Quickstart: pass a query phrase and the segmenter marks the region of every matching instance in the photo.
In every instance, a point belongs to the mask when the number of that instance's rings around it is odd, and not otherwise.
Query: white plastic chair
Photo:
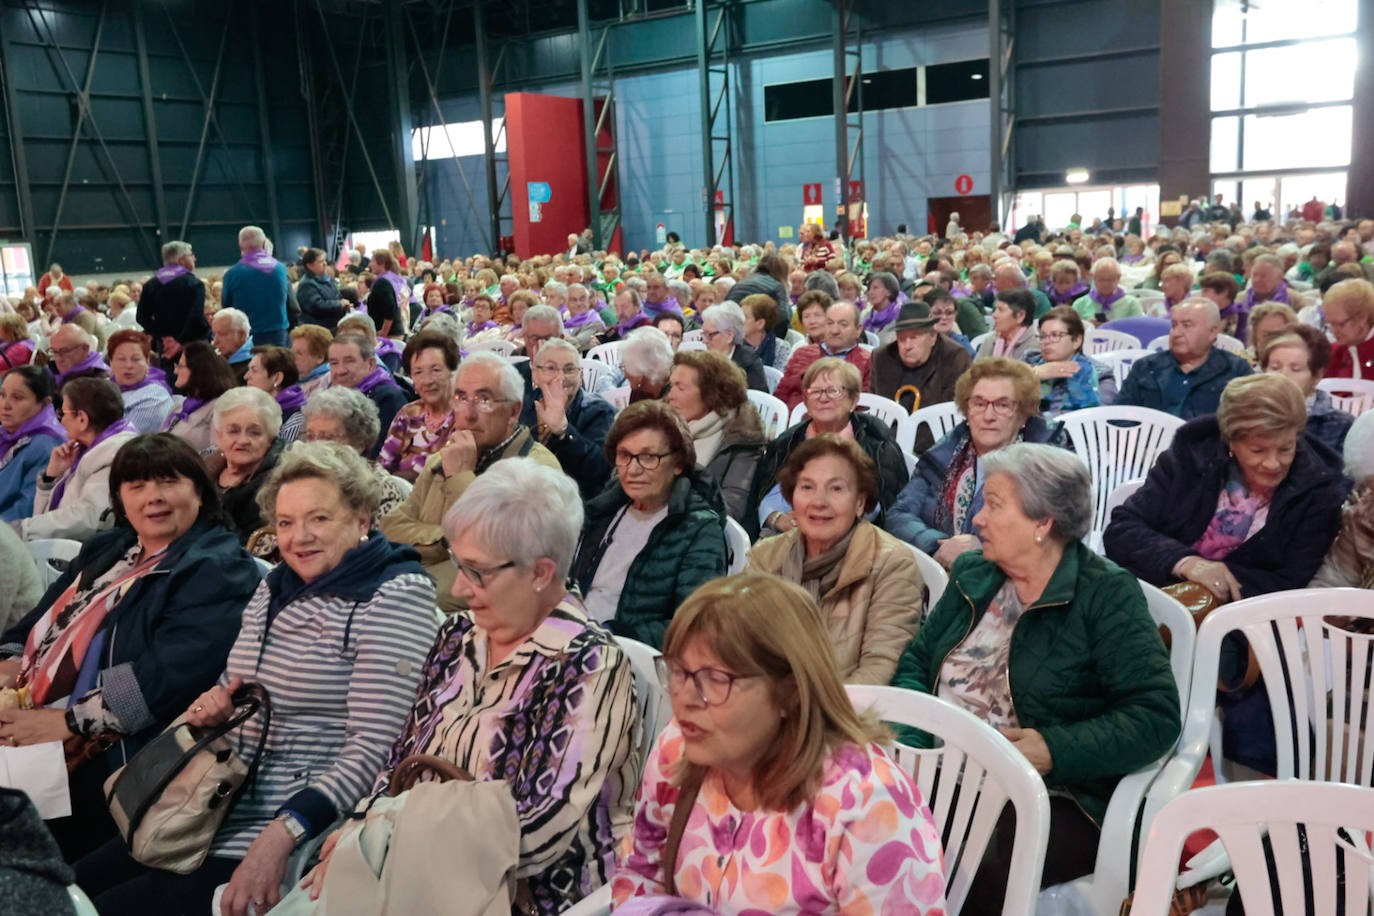
[[[659,734],[672,717],[672,709],[669,697],[659,681],[654,661],[661,653],[653,647],[629,638],[616,637],[616,643],[622,648],[630,662],[634,676],[636,697],[640,713],[639,745],[638,749],[641,765],[656,742]]]
[[[1117,350],[1104,354],[1099,358],[1110,366],[1118,389],[1136,361],[1147,356],[1151,356],[1154,351],[1142,347]]]
[[[1233,336],[1225,334],[1219,334],[1214,346],[1226,352],[1238,355],[1244,355],[1246,347],[1242,341]]]
[[[990,331],[976,336],[970,340],[970,344],[976,353],[979,349],[983,341],[991,337],[995,333]]]
[[[55,539],[39,539],[28,542],[28,548],[45,589],[59,579],[66,570],[67,564],[79,554],[83,545],[80,541],[54,538]]]
[[[681,342],[677,348],[678,352],[691,351],[704,351],[708,348],[704,341],[698,339],[696,340],[685,340]]]
[[[729,551],[728,564],[728,574],[732,575],[741,572],[746,564],[746,556],[752,545],[749,536],[743,527],[733,518],[726,517],[725,526],[725,532],[727,547]]]
[[[503,339],[493,339],[464,345],[463,349],[469,352],[488,351],[495,352],[504,357],[511,357],[517,348],[516,343]]]
[[[800,346],[806,345],[807,339],[803,334],[794,329],[789,328],[785,338],[788,343],[792,344],[794,350]]]
[[[907,544],[913,554],[922,577],[925,593],[923,612],[921,616],[922,624],[948,587],[949,577],[947,572],[933,557],[914,545]]]
[[[1095,329],[1090,332],[1086,348],[1086,354],[1092,356],[1108,353],[1115,351],[1141,348],[1141,342],[1134,336],[1121,331],[1106,329]]]
[[[252,557],[258,568],[264,578],[271,572],[274,567],[272,563],[260,557]]]
[[[769,394],[773,393],[784,375],[783,371],[771,366],[764,366],[763,370]]]
[[[79,886],[73,884],[67,886],[68,897],[76,916],[99,916],[98,912],[93,903]]]
[[[880,344],[880,338],[878,334],[870,330],[864,330],[864,342],[869,349],[877,348]]]
[[[866,409],[869,414],[887,423],[892,430],[895,441],[905,452],[911,452],[914,448],[916,433],[915,425],[911,421],[911,413],[895,401],[869,392],[860,392],[858,406]]]
[[[703,342],[704,333],[704,329],[698,328],[684,333],[682,339],[682,343],[695,342]]]
[[[1108,521],[1107,502],[1113,490],[1126,481],[1145,477],[1159,454],[1169,447],[1175,431],[1185,422],[1176,416],[1148,408],[1129,406],[1106,406],[1073,411],[1063,415],[1062,419],[1075,451],[1088,465],[1094,489],[1094,519],[1090,537],[1100,537]]]
[[[967,711],[930,695],[893,687],[845,685],[851,701],[857,710],[873,709],[882,720],[917,728],[937,739],[941,746],[929,750],[896,745],[892,752],[899,765],[911,772],[942,836],[945,863],[947,913],[959,914],[1003,807],[1009,800],[1015,811],[1015,836],[1002,913],[1006,916],[1033,913],[1042,873],[1049,829],[1049,800],[1044,782],[1027,760],[996,730]]]
[[[750,389],[746,392],[748,398],[760,416],[766,437],[771,440],[783,431],[787,425],[788,410],[785,403],[771,394]]]
[[[615,407],[617,411],[624,409],[630,403],[631,389],[628,385],[616,388],[610,389],[601,392],[601,396]]]
[[[1279,780],[1248,782],[1203,788],[1185,793],[1165,806],[1152,822],[1144,847],[1139,878],[1131,912],[1140,916],[1163,916],[1169,912],[1171,900],[1178,883],[1178,861],[1185,841],[1196,830],[1215,830],[1234,871],[1247,913],[1336,913],[1339,894],[1337,879],[1338,849],[1344,864],[1344,913],[1366,914],[1370,900],[1371,858],[1365,838],[1374,827],[1374,807],[1369,789],[1356,786]],[[1305,826],[1314,907],[1308,909],[1298,824]],[[1268,866],[1272,860],[1277,880],[1279,900],[1273,899]],[[1262,839],[1267,836],[1273,855],[1266,856]]]
[[[938,442],[955,429],[964,418],[959,412],[956,402],[950,401],[921,408],[910,414],[910,421],[913,431],[913,444],[922,424],[929,427],[934,441]]]
[[[589,394],[599,394],[613,385],[615,372],[606,362],[586,357],[582,357],[580,361],[583,372],[583,387]]]
[[[1374,380],[1333,378],[1320,380],[1317,384],[1318,389],[1327,392],[1336,408],[1357,416],[1374,407]]]
[[[589,349],[586,355],[591,359],[598,360],[614,368],[618,368],[621,363],[621,356],[620,351],[623,341],[613,341],[597,345]]]
[[[1126,501],[1144,482],[1143,478],[1124,482],[1113,489],[1109,495],[1104,510],[1102,530],[1091,530],[1085,542],[1090,548],[1100,555],[1105,555],[1105,550],[1103,542],[1103,534],[1106,526],[1110,524],[1111,518],[1115,509]]]

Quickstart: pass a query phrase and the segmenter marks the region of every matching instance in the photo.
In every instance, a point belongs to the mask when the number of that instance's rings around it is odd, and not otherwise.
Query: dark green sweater
[[[1179,698],[1166,650],[1135,577],[1076,542],[1069,545],[1040,598],[1028,606],[1013,630],[1008,675],[1009,690],[1020,725],[1041,733],[1054,761],[1044,780],[1051,792],[1068,792],[1099,825],[1118,779],[1159,759],[1177,741],[1180,730]],[[901,660],[892,686],[934,693],[944,658],[970,634],[1007,577],[978,550],[961,555],[951,569],[951,583]],[[918,745],[929,745],[929,736],[909,731],[901,740]]]

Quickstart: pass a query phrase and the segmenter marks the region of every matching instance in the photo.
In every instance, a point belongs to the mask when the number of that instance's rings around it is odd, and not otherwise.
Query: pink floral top
[[[917,916],[944,911],[945,882],[939,833],[914,781],[876,745],[867,748],[843,747],[826,764],[821,788],[815,799],[789,812],[741,811],[732,804],[718,776],[709,776],[703,783],[680,844],[675,881],[678,894],[729,916],[902,913]],[[648,759],[639,792],[632,830],[623,841],[613,883],[613,908],[636,896],[663,894],[660,857],[678,793],[668,777],[683,754],[683,739],[675,721],[668,725]]]

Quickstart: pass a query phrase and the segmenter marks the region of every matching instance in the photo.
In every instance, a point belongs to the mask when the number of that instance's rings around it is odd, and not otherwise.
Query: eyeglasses
[[[304,434],[303,438],[307,441],[312,442],[317,442],[324,441],[348,444],[347,437],[343,432],[339,434],[314,432],[307,430]]]
[[[1057,342],[1073,336],[1067,332],[1041,332],[1039,336],[1042,341]]]
[[[71,354],[81,351],[83,349],[89,349],[83,344],[79,344],[61,348],[52,348],[51,353],[55,356],[60,356],[64,358]]]
[[[712,331],[703,331],[702,336],[701,334],[703,340],[711,340],[718,336],[729,333],[731,332],[720,330],[716,330]]]
[[[546,364],[533,367],[538,371],[552,373],[559,373],[566,377],[572,378],[580,375],[582,370],[580,366],[576,365],[572,365],[560,367],[556,364]]]
[[[836,387],[830,387],[826,388],[813,388],[807,389],[805,393],[806,397],[818,400],[836,400],[848,395],[847,390]]]
[[[514,568],[517,564],[513,561],[484,569],[465,564],[450,553],[450,560],[455,569],[479,589],[486,589],[488,582],[488,578],[505,569]]]
[[[970,398],[969,405],[970,411],[983,412],[990,409],[994,415],[1006,417],[1014,414],[1017,406],[1015,402],[1010,399],[1003,398],[992,401],[977,396]]]
[[[647,471],[651,471],[658,468],[663,458],[667,457],[673,453],[669,452],[659,454],[648,452],[636,454],[618,448],[615,454],[615,463],[617,467],[624,468],[628,467],[632,460],[638,463],[641,468]]]
[[[473,397],[460,393],[455,393],[453,400],[454,407],[465,408],[470,404],[474,405],[479,412],[490,413],[494,411],[497,404],[507,403],[505,398],[494,398],[488,395],[478,395]]]
[[[671,695],[681,690],[689,679],[694,683],[699,698],[705,706],[718,706],[727,702],[735,681],[753,678],[759,675],[737,675],[715,668],[705,668],[689,671],[677,663],[658,655],[655,659],[655,670],[661,686]]]

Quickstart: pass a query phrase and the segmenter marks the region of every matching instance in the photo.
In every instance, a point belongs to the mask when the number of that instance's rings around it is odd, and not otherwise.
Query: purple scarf
[[[76,305],[68,315],[63,318],[61,323],[66,324],[70,323],[76,319],[79,314],[89,311],[80,305]]]
[[[118,384],[119,390],[123,393],[140,389],[152,385],[159,385],[170,393],[171,389],[166,380],[166,375],[164,371],[155,367],[149,367],[146,375],[141,381],[128,385]]]
[[[250,267],[265,274],[274,273],[278,264],[275,258],[264,250],[255,250],[243,255],[237,264]]]
[[[397,311],[403,313],[407,311],[410,290],[401,277],[393,272],[389,271],[380,275],[377,279],[387,281],[393,290]]]
[[[167,431],[178,422],[186,422],[192,414],[207,404],[210,400],[191,397],[184,398],[180,407],[169,415],[164,423],[163,431]]]
[[[67,484],[75,475],[81,461],[87,453],[108,438],[124,432],[136,432],[135,427],[125,419],[121,419],[104,430],[95,438],[89,448],[80,448],[76,458],[66,474],[59,480],[53,490],[48,510],[59,508]]]
[[[442,304],[431,310],[427,307],[422,309],[417,325],[422,323],[434,315],[442,313],[446,313],[452,315],[454,312],[453,307],[446,304]]]
[[[292,385],[279,391],[275,397],[284,417],[298,410],[305,404],[307,399],[299,385]]]
[[[1077,299],[1089,292],[1089,286],[1081,280],[1063,294],[1058,294],[1052,283],[1047,293],[1053,305],[1071,305]]]
[[[1119,285],[1111,296],[1104,299],[1100,294],[1095,286],[1088,293],[1090,300],[1097,304],[1100,310],[1103,314],[1110,315],[1111,306],[1117,301],[1124,297],[1126,292]]]
[[[466,336],[470,337],[486,330],[500,328],[493,320],[489,320],[479,325],[474,321],[468,322],[466,326]]]
[[[659,315],[666,313],[682,316],[681,307],[675,297],[670,296],[661,303],[652,303],[646,300],[642,301],[642,312],[648,316],[651,321]]]
[[[565,330],[571,330],[579,328],[598,317],[590,308],[579,315],[569,317],[565,319],[564,324]]]
[[[183,266],[174,263],[166,265],[158,270],[155,276],[161,283],[165,284],[170,282],[179,276],[189,273],[189,270]]]
[[[13,449],[20,443],[37,435],[49,435],[65,442],[67,438],[65,430],[57,419],[53,406],[49,403],[12,433],[0,425],[0,465],[8,463]]]
[[[401,353],[403,349],[397,342],[390,338],[383,337],[379,337],[376,341],[374,352],[378,358],[388,355]]]
[[[380,385],[390,385],[394,387],[398,387],[391,375],[383,366],[377,366],[356,386],[356,390],[364,394],[368,394],[372,390]]]
[[[64,372],[58,373],[55,378],[55,386],[60,391],[61,387],[70,378],[94,369],[102,370],[107,376],[110,370],[98,353],[92,352],[80,362]]]
[[[1138,263],[1144,260],[1145,256],[1143,253],[1138,255],[1126,255],[1120,258],[1121,263],[1133,264]]]
[[[881,311],[870,311],[862,326],[867,330],[877,333],[890,324],[896,319],[902,303],[899,301],[895,301]]]
[[[621,322],[616,324],[616,329],[619,337],[624,338],[631,330],[651,324],[652,318],[646,313],[642,311],[627,322]]]
[[[1281,281],[1274,293],[1263,300],[1259,300],[1256,292],[1253,287],[1248,289],[1244,297],[1235,301],[1219,313],[1224,320],[1234,315],[1237,320],[1235,337],[1245,340],[1249,314],[1259,301],[1266,301],[1289,304],[1288,288],[1286,282]]]

